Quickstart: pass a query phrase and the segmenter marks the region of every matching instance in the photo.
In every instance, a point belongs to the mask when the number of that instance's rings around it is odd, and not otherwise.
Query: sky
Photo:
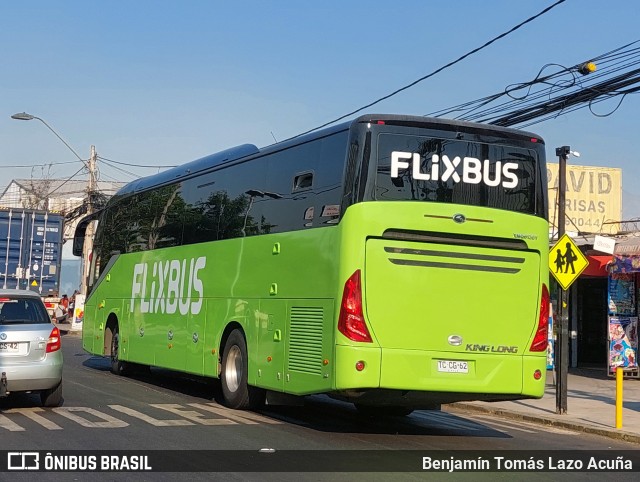
[[[0,2],[0,193],[11,179],[47,176],[67,179],[83,166],[75,156],[42,122],[12,120],[10,115],[24,111],[42,119],[86,160],[93,144],[99,156],[112,161],[151,167],[137,167],[98,161],[100,180],[127,181],[243,143],[265,146],[317,127],[386,95],[426,75],[552,5],[556,0],[384,0],[264,1],[167,0],[57,1]],[[504,90],[507,85],[532,80],[544,64],[573,65],[640,39],[640,8],[635,0],[568,0],[532,22],[454,66],[366,110],[361,113],[426,114]],[[548,160],[556,163],[555,148],[566,144],[582,154],[573,164],[623,168],[623,219],[640,218],[640,152],[637,148],[640,96],[630,95],[611,116],[599,117],[584,109],[527,128],[545,139]],[[612,111],[619,100],[597,105],[600,112]]]

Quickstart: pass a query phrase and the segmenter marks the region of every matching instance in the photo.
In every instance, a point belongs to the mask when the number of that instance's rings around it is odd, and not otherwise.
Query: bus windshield
[[[545,216],[541,205],[543,197],[540,186],[538,155],[535,149],[502,144],[494,144],[453,139],[446,139],[423,136],[382,133],[378,136],[377,149],[378,155],[375,194],[375,199],[382,201],[411,200],[483,206]]]

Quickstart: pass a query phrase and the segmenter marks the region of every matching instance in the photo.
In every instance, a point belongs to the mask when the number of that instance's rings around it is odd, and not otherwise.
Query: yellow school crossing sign
[[[560,285],[566,291],[571,285],[586,268],[589,264],[587,259],[574,243],[572,239],[565,233],[550,250],[549,261],[549,269]]]

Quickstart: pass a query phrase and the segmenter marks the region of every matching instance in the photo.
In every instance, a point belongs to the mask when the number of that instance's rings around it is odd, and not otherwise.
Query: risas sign
[[[565,201],[565,230],[596,233],[616,233],[621,230],[621,224],[614,222],[623,219],[622,212],[622,170],[617,168],[575,165],[571,164],[566,166]],[[551,226],[558,226],[558,209],[557,205],[559,182],[559,167],[557,163],[547,163],[547,173],[549,200],[549,221]]]
[[[452,159],[445,155],[432,155],[430,161],[423,162],[420,153],[393,151],[391,155],[391,177],[396,178],[400,176],[400,170],[405,171],[409,169],[413,179],[427,181],[440,181],[445,182],[450,180],[454,183],[483,184],[493,187],[500,186],[507,188],[514,188],[518,186],[518,177],[516,173],[518,169],[518,164],[514,162],[493,161],[486,159],[482,161],[477,158],[456,156]]]
[[[173,314],[179,311],[181,315],[191,314],[196,315],[200,312],[203,302],[203,285],[199,272],[206,267],[206,256],[196,258],[184,259],[175,259],[150,263],[139,263],[134,265],[132,280],[130,311],[134,312],[137,304],[140,313],[150,313]]]

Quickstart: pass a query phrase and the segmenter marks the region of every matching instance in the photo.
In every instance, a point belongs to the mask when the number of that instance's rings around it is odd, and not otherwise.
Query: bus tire
[[[355,406],[359,413],[364,416],[377,418],[395,416],[401,417],[410,415],[415,410],[411,408],[400,406],[381,406],[365,405],[356,403]]]
[[[255,409],[264,404],[265,396],[264,390],[256,387],[249,386],[247,382],[248,378],[248,359],[246,342],[243,333],[239,330],[235,328],[230,334],[225,343],[223,352],[220,377],[223,402],[227,407],[234,409]]]
[[[129,370],[128,363],[119,359],[120,342],[119,331],[117,324],[113,330],[111,341],[110,362],[111,360],[111,372],[117,375],[124,376],[128,374]]]

